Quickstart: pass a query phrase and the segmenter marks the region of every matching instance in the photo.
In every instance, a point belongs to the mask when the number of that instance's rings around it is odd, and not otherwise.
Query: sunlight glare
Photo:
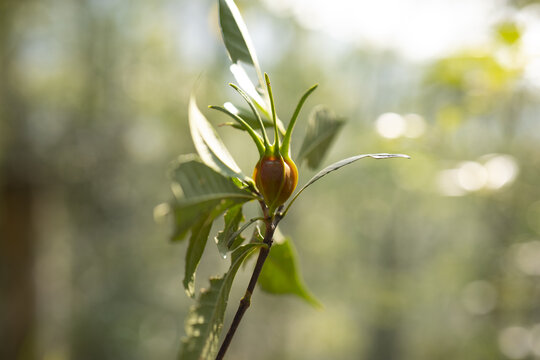
[[[238,107],[237,109],[236,106],[230,102],[225,102],[224,104],[224,108],[234,114],[236,115],[240,114],[239,113]]]
[[[264,101],[259,94],[249,76],[243,66],[239,63],[237,64],[233,64],[230,66],[230,70],[237,82],[239,87],[252,97],[256,104],[264,104]]]
[[[540,88],[540,45],[540,23],[537,18],[540,14],[540,4],[531,4],[518,13],[517,16],[519,23],[523,26],[523,31],[521,49],[526,61],[523,77],[533,86]]]
[[[355,1],[341,0],[330,1],[318,0],[281,0],[277,1],[265,0],[267,7],[280,15],[288,14],[294,16],[301,25],[310,29],[318,29],[332,36],[350,42],[387,49],[393,49],[413,60],[431,59],[451,53],[457,49],[485,42],[489,35],[489,28],[497,1],[493,0],[477,1],[413,0],[385,0],[375,1],[359,0]]]

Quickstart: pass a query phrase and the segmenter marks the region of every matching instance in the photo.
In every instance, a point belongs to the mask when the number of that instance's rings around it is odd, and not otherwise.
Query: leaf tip
[[[164,223],[166,218],[171,212],[172,211],[171,206],[169,203],[161,203],[154,207],[153,212],[154,221],[158,223]]]
[[[324,305],[315,298],[310,296],[309,299],[306,299],[309,304],[316,310],[319,311],[323,311],[324,309]]]
[[[186,295],[191,298],[194,298],[195,296],[194,290],[192,286],[191,288],[185,288]]]
[[[408,155],[404,154],[383,154],[386,155],[386,158],[401,158],[410,159],[412,158]]]
[[[183,281],[183,285],[186,293],[188,297],[193,298],[194,298],[195,294],[194,283],[194,278],[192,277],[185,277]]]

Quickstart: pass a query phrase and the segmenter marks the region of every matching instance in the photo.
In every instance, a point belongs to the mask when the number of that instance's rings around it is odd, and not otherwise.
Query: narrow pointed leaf
[[[344,124],[344,120],[336,117],[329,109],[323,106],[317,106],[312,111],[309,116],[307,131],[299,152],[297,159],[298,163],[305,161],[310,169],[316,169],[320,164],[324,158],[337,134]]]
[[[285,238],[284,242],[273,245],[260,275],[258,283],[263,290],[272,294],[290,294],[298,296],[310,304],[316,307],[321,307],[320,303],[314,298],[306,288],[299,271],[297,263],[297,255],[292,242],[289,238]]]
[[[216,235],[215,239],[219,252],[224,258],[231,249],[233,244],[237,238],[241,238],[242,243],[244,239],[240,235],[236,235],[240,223],[244,218],[242,212],[242,205],[238,205],[231,208],[225,213],[224,218],[225,226],[223,230],[218,232],[217,237]]]
[[[319,172],[304,185],[301,191],[321,178],[329,173],[337,170],[344,166],[348,165],[358,160],[368,157],[375,159],[401,158],[411,158],[407,155],[401,154],[394,154],[381,153],[377,154],[364,154],[351,157],[344,159],[333,164],[325,168]]]
[[[182,348],[178,357],[183,360],[201,360],[214,359],[218,349],[220,335],[223,325],[224,317],[230,291],[234,278],[240,266],[245,259],[258,248],[266,245],[260,244],[247,244],[236,249],[232,255],[230,268],[222,277],[210,279],[210,288],[201,291],[196,305],[192,307],[186,321],[186,337],[182,341]]]
[[[191,96],[189,106],[189,122],[192,138],[197,152],[206,165],[228,176],[235,176],[243,179],[245,177],[214,129],[199,109],[193,96]]]
[[[219,19],[224,43],[232,62],[237,63],[240,61],[253,66],[258,74],[260,85],[264,88],[263,83],[262,74],[254,48],[245,23],[236,5],[233,0],[219,0]]]
[[[313,177],[300,189],[289,203],[283,214],[286,214],[288,210],[292,204],[305,189],[312,184],[328,174],[339,169],[356,161],[367,157],[375,159],[402,158],[411,158],[407,155],[401,154],[394,154],[381,153],[377,154],[364,154],[351,157],[344,159],[333,164],[325,168],[319,172]]]

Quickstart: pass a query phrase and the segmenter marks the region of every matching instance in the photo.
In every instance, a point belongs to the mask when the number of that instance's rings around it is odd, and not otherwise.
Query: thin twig
[[[265,222],[266,228],[263,242],[269,246],[265,247],[262,247],[259,253],[259,255],[250,280],[244,296],[241,300],[239,306],[229,329],[217,355],[216,360],[221,360],[223,359],[243,316],[249,307],[251,302],[251,297],[260,274],[273,242],[273,236],[277,225],[281,218],[282,217],[277,216],[272,219],[268,215],[268,208],[261,202],[262,209],[265,215]]]

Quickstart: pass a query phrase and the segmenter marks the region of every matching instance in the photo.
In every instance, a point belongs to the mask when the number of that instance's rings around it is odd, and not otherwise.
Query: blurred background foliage
[[[282,223],[282,231],[295,241],[306,283],[326,307],[318,312],[295,298],[270,296],[258,291],[229,353],[230,359],[540,359],[540,47],[540,6],[537,1],[497,1],[484,42],[455,48],[425,59],[411,59],[392,48],[336,37],[294,11],[291,0],[257,2],[238,1],[252,35],[264,70],[272,75],[279,115],[287,119],[302,91],[317,81],[321,85],[309,105],[324,103],[349,120],[325,164],[356,153],[393,152],[411,154],[412,160],[363,161],[313,186]],[[166,170],[176,155],[194,151],[187,126],[187,100],[194,87],[201,106],[236,99],[226,83],[232,80],[226,53],[220,41],[215,1],[161,0],[80,0],[1,0],[0,13],[0,359],[174,359],[183,331],[183,320],[192,301],[185,296],[181,286],[184,246],[168,243],[169,224],[155,224],[152,213],[155,206],[171,197]],[[258,156],[245,135],[227,127],[219,131],[244,171],[249,172]],[[207,277],[224,271],[228,265],[215,250],[203,257],[197,286],[207,286]],[[239,276],[229,304],[235,305],[247,280],[247,272]],[[306,110],[296,132],[296,152],[305,126]],[[206,114],[215,125],[225,120],[220,114]],[[302,167],[300,184],[313,174]],[[423,2],[409,1],[419,15]]]

